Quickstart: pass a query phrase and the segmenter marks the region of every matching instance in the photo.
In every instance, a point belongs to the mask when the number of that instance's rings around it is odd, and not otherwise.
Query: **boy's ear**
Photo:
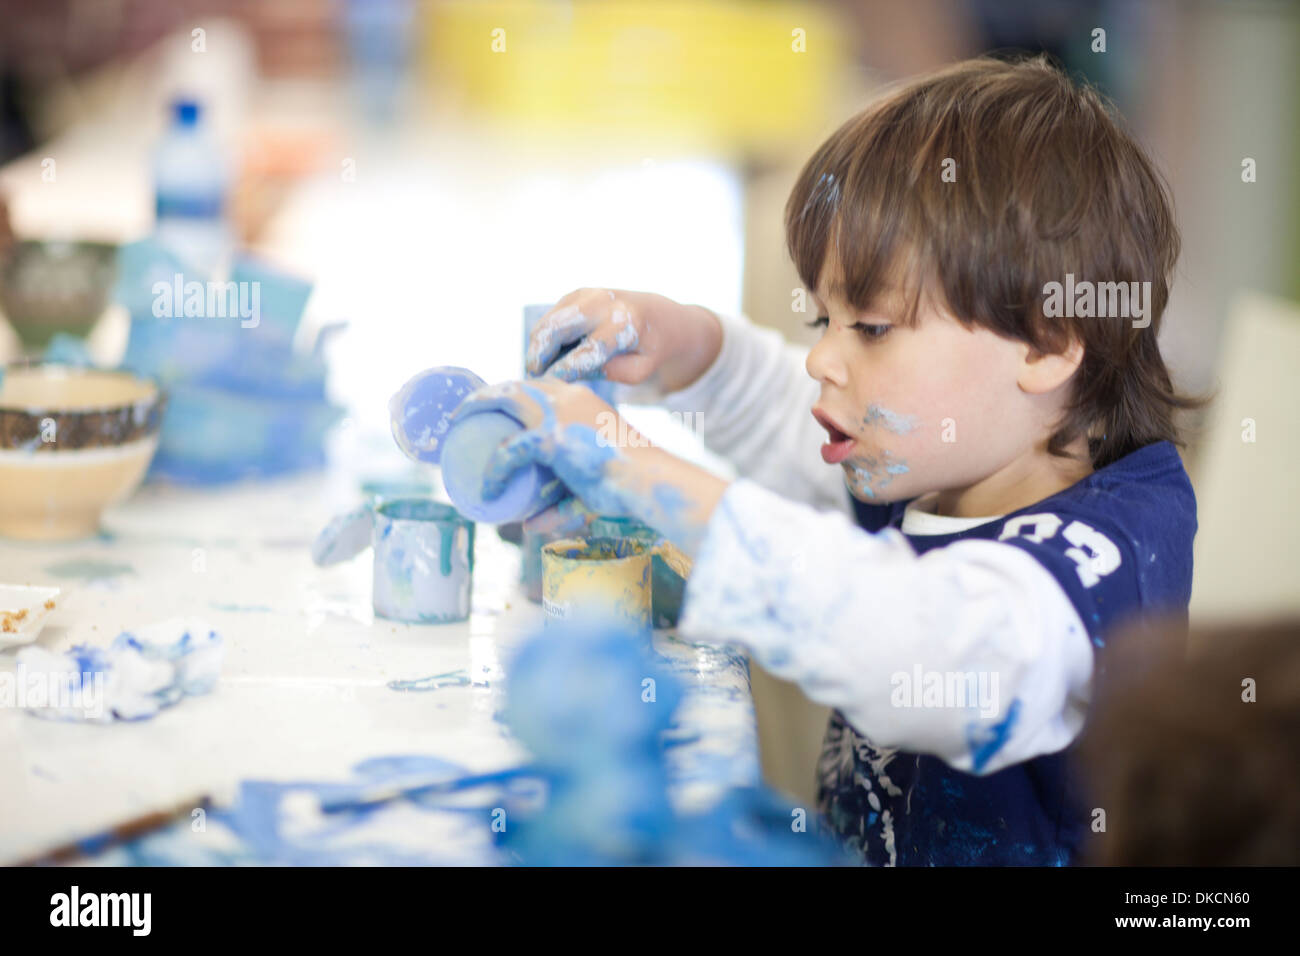
[[[1029,394],[1046,394],[1067,383],[1081,363],[1084,355],[1084,347],[1081,340],[1073,337],[1064,351],[1048,353],[1038,351],[1028,344],[1024,344],[1017,383],[1021,390]]]

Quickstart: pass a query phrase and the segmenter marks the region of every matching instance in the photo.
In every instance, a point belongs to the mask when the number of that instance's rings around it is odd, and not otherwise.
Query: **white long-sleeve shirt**
[[[857,526],[841,467],[824,464],[817,450],[826,437],[810,413],[820,388],[803,367],[807,351],[741,317],[722,316],[723,340],[717,359],[691,387],[657,398],[669,410],[696,413],[705,445],[734,464],[740,477],[726,491],[710,521],[687,586],[678,631],[686,638],[740,643],[771,673],[798,684],[811,699],[838,709],[859,732],[881,746],[934,755],[959,770],[985,774],[1067,747],[1082,728],[1093,671],[1093,650],[1079,614],[1057,579],[1027,551],[1000,540],[963,540],[919,555],[895,529],[872,534]],[[934,687],[933,675],[984,687],[975,706],[920,706],[922,685]],[[942,518],[910,507],[904,518],[904,534],[949,534],[988,520]]]

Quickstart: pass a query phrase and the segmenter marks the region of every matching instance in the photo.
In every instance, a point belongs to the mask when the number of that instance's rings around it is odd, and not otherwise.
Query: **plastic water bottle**
[[[205,122],[201,105],[194,100],[182,98],[173,102],[171,123],[156,148],[153,167],[156,199],[156,229],[159,240],[169,247],[190,266],[210,276],[223,264],[233,244],[230,230],[224,218],[225,205],[230,182],[230,177],[221,145]]]

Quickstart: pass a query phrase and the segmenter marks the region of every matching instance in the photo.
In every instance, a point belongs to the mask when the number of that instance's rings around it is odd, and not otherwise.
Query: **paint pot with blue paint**
[[[589,525],[586,533],[591,537],[629,537],[645,543],[653,552],[651,557],[652,575],[652,621],[655,628],[675,627],[678,621],[684,592],[685,578],[667,563],[657,547],[664,539],[652,528],[635,518],[623,516],[611,517],[603,516],[596,519]]]
[[[525,520],[566,498],[569,492],[550,469],[533,463],[516,470],[499,496],[485,500],[480,493],[490,457],[501,444],[525,429],[524,423],[501,411],[486,410],[466,416],[453,424],[449,418],[467,395],[487,384],[483,379],[466,369],[449,366],[429,369],[411,378],[389,402],[394,439],[405,454],[419,461],[441,465],[444,486],[455,507],[466,517],[478,522],[498,524]]]
[[[523,307],[523,349],[525,371],[527,368],[527,358],[531,334],[538,321],[555,305],[552,304],[534,304]],[[579,384],[585,385],[601,398],[611,405],[615,404],[615,383],[602,377],[599,378],[579,380]],[[561,347],[553,361],[557,360],[579,345],[582,340],[578,339]]]
[[[448,505],[426,499],[408,498],[383,501],[374,509],[373,544],[375,553],[373,602],[376,615],[395,620],[424,623],[440,623],[465,620],[469,617],[473,563],[474,524]]]
[[[543,609],[546,627],[571,624],[609,625],[628,630],[648,640],[651,633],[651,553],[646,542],[624,537],[620,538],[562,539],[545,545],[542,549],[543,577]]]
[[[447,504],[420,497],[383,498],[376,496],[363,506],[334,520],[321,532],[312,548],[313,562],[324,567],[349,559],[372,545],[375,551],[372,602],[377,616],[411,623],[446,623],[466,620],[469,616],[473,568],[474,524]]]

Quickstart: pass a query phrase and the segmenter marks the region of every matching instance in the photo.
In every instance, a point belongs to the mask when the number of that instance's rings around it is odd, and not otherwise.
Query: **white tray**
[[[0,649],[30,643],[37,638],[47,617],[57,606],[57,599],[61,592],[60,588],[0,584]]]

